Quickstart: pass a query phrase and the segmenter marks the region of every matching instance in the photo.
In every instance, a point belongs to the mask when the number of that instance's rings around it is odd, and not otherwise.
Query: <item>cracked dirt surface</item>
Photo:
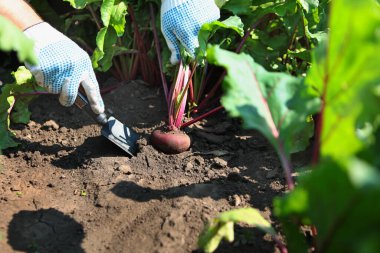
[[[149,133],[164,122],[166,112],[160,89],[133,82],[125,85],[113,92],[104,96],[106,105],[113,110],[115,116],[141,135],[139,146],[140,151],[136,157],[129,158],[109,141],[99,135],[99,127],[93,124],[86,114],[75,108],[62,108],[54,96],[42,97],[32,105],[32,122],[25,126],[12,126],[21,144],[17,149],[7,150],[0,159],[0,252],[87,252],[180,253],[197,252],[197,239],[206,222],[222,211],[240,207],[252,206],[258,208],[267,219],[278,227],[270,211],[273,197],[285,191],[283,177],[276,154],[258,133],[241,130],[238,122],[230,120],[223,112],[186,130],[192,138],[193,144],[191,150],[178,155],[165,155],[155,150],[149,143]],[[232,244],[223,243],[217,252],[276,252],[275,246],[268,236],[256,230],[243,225],[236,227],[236,241]]]

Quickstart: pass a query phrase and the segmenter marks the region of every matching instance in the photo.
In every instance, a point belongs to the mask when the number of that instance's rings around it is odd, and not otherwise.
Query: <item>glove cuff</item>
[[[53,44],[53,43],[67,39],[67,37],[47,23],[48,22],[42,22],[28,28],[24,31],[24,34],[35,42],[35,50],[37,53],[41,49],[48,45]]]
[[[162,0],[161,9],[161,14],[163,14],[172,9],[185,3],[189,1],[190,0]]]

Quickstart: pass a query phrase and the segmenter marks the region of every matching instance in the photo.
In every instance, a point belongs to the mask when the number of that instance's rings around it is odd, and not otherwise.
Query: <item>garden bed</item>
[[[265,218],[277,226],[271,214],[272,199],[285,191],[282,169],[275,152],[262,136],[255,132],[241,130],[239,122],[230,120],[224,111],[185,130],[192,138],[193,145],[190,150],[178,155],[166,155],[157,151],[150,145],[149,136],[152,131],[163,124],[166,117],[165,104],[161,89],[148,86],[140,82],[131,82],[104,96],[106,105],[120,121],[124,122],[141,135],[138,156],[130,158],[99,134],[100,130],[85,113],[76,108],[66,108],[59,106],[56,96],[41,96],[32,106],[32,121],[26,126],[12,126],[22,146],[5,152],[0,159],[0,251],[4,253],[17,251],[26,252],[166,252],[193,252],[197,250],[197,239],[206,222],[220,212],[246,206],[252,206],[259,209]],[[237,238],[233,244],[223,244],[216,252],[276,252],[275,246],[269,237],[251,228],[237,227]],[[297,161],[296,166],[302,165],[303,161]]]

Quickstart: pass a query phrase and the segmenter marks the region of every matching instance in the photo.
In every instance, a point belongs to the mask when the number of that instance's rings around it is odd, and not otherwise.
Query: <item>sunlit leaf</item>
[[[99,32],[97,36],[96,41],[97,47],[93,54],[91,58],[92,60],[93,67],[99,70],[103,71],[107,71],[112,65],[112,60],[114,55],[116,51],[115,46],[115,44],[117,40],[117,35],[113,27],[103,27]]]
[[[111,20],[111,15],[115,0],[103,0],[102,3],[100,10],[101,14],[101,18],[104,26],[109,26],[110,18]]]
[[[125,17],[127,13],[127,6],[125,2],[120,2],[120,3],[114,6],[113,5],[111,16],[110,25],[114,28],[116,32],[119,37],[123,35],[124,33],[126,21]]]
[[[322,110],[323,126],[320,142],[322,155],[342,158],[350,156],[363,149],[364,145],[357,134],[358,116],[363,117],[377,108],[373,108],[371,100],[366,100],[365,97],[372,93],[375,85],[380,84],[380,57],[376,57],[380,51],[380,6],[372,0],[355,1],[351,0],[332,1],[331,7],[330,28],[329,39],[314,51],[312,68],[308,74],[307,82],[325,102]]]
[[[22,94],[45,90],[41,87],[37,86],[31,73],[24,67],[19,67],[17,71],[13,73],[13,77],[15,78],[15,82],[10,84],[6,84],[2,87],[0,97],[0,150],[5,149],[12,147],[15,147],[19,144],[13,140],[14,134],[10,131],[9,126],[10,122],[19,123],[23,123],[25,124],[29,122],[31,113],[28,108],[31,101],[37,97],[33,96],[20,97],[16,99],[17,95]]]
[[[224,85],[225,94],[222,99],[222,103],[232,117],[241,117],[245,128],[258,130],[263,134],[278,151],[288,154],[302,150],[307,147],[309,139],[313,134],[313,121],[308,121],[309,115],[313,114],[319,110],[319,99],[307,93],[306,87],[303,83],[303,79],[294,77],[284,73],[274,73],[266,71],[263,67],[253,61],[251,57],[245,54],[240,55],[223,50],[217,47],[210,47],[207,53],[209,62],[227,69],[227,74]]]
[[[222,213],[216,218],[209,223],[204,230],[201,235],[198,242],[199,247],[203,249],[207,253],[215,251],[223,239],[231,243],[234,239],[234,224],[239,223],[245,223],[258,228],[263,231],[275,237],[277,236],[275,231],[267,220],[265,220],[257,209],[249,208],[242,208]]]

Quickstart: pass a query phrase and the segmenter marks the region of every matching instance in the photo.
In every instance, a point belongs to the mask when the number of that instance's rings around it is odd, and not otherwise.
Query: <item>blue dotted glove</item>
[[[199,47],[198,34],[200,29],[203,24],[214,21],[220,18],[220,11],[213,0],[163,0],[161,7],[161,29],[168,45],[168,46],[172,53],[170,61],[173,65],[178,62],[180,58],[180,43],[185,47],[188,52],[194,54],[195,48]]]
[[[33,26],[24,31],[27,36],[34,40],[35,44],[35,51],[39,62],[37,66],[26,65],[33,74],[38,84],[48,88],[49,92],[56,94],[60,94],[59,101],[64,106],[69,106],[73,105],[77,97],[79,85],[83,87],[94,113],[99,114],[104,112],[104,105],[100,93],[98,84],[93,70],[91,61],[87,53],[83,50],[75,43],[67,37],[55,29],[47,23],[44,22]]]

